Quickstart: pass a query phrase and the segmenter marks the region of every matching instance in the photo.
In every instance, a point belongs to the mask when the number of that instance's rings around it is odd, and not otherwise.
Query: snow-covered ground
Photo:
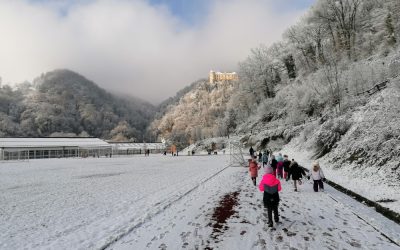
[[[331,180],[340,185],[373,201],[389,200],[392,202],[379,202],[379,204],[392,210],[400,214],[400,188],[399,183],[391,183],[383,180],[385,179],[378,173],[370,173],[374,170],[364,171],[367,173],[362,176],[354,176],[354,171],[360,172],[360,170],[353,167],[345,165],[341,168],[335,168],[324,158],[319,160],[327,179]],[[309,169],[311,168],[313,160],[311,160],[312,156],[312,153],[308,151],[295,139],[281,150],[282,154],[288,154],[290,159],[294,158],[301,165]]]
[[[86,159],[65,159],[35,160],[27,162],[0,163],[0,249],[100,249],[104,247],[111,249],[287,249],[400,249],[400,227],[367,207],[328,187],[324,193],[314,193],[309,183],[302,184],[298,193],[293,192],[290,182],[283,182],[280,208],[281,222],[274,231],[266,227],[265,211],[262,205],[262,193],[252,185],[246,169],[239,167],[228,167],[229,155],[180,157],[154,155],[149,157]],[[233,208],[234,213],[219,230],[212,218],[223,196],[237,196],[237,203]]]

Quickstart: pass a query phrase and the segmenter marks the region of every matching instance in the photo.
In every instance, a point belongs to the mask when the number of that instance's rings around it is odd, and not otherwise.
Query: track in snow
[[[136,224],[129,227],[129,229],[114,237],[107,244],[103,245],[100,249],[103,250],[107,249],[120,239],[126,236],[136,229],[141,226],[145,223],[161,213],[166,209],[170,207],[197,189],[202,185],[222,172],[227,169],[231,165],[228,165],[214,174],[209,177],[181,195],[171,200],[164,204],[154,213],[148,216],[142,221]],[[155,204],[158,205],[160,204]]]

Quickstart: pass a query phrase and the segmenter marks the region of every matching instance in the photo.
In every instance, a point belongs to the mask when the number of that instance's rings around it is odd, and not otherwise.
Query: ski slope
[[[262,205],[262,193],[252,185],[246,169],[237,167],[228,167],[229,155],[195,156],[167,156],[153,155],[149,157],[116,158],[58,159],[0,163],[0,249],[208,249],[283,249],[287,248],[330,249],[400,249],[400,227],[367,207],[328,187],[324,193],[314,193],[309,183],[302,184],[298,193],[294,193],[290,182],[283,182],[280,210],[282,224],[278,225],[274,231],[266,227],[265,211]],[[238,202],[233,208],[234,212],[217,231],[212,216],[224,195],[236,193]]]

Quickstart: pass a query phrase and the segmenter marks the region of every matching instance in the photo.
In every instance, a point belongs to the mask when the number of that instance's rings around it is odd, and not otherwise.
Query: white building
[[[120,142],[109,142],[112,147],[113,155],[127,155],[140,154],[144,154],[146,150],[149,150],[151,154],[163,153],[166,149],[165,143],[142,143]]]
[[[110,144],[98,138],[0,138],[0,160],[16,160],[33,159],[50,158],[73,157],[92,157],[109,156],[112,152],[112,148]]]

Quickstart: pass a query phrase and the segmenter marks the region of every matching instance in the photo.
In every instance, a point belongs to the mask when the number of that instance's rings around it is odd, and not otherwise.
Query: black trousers
[[[272,212],[274,215],[274,221],[277,222],[279,221],[279,217],[278,208],[279,203],[277,202],[273,202],[275,203],[265,204],[264,205],[267,209],[268,217],[268,221],[271,225],[273,223],[272,216]]]
[[[318,186],[320,189],[324,189],[323,182],[322,180],[314,180],[313,188],[315,192],[318,192]]]
[[[256,177],[251,177],[253,183],[256,187]]]

